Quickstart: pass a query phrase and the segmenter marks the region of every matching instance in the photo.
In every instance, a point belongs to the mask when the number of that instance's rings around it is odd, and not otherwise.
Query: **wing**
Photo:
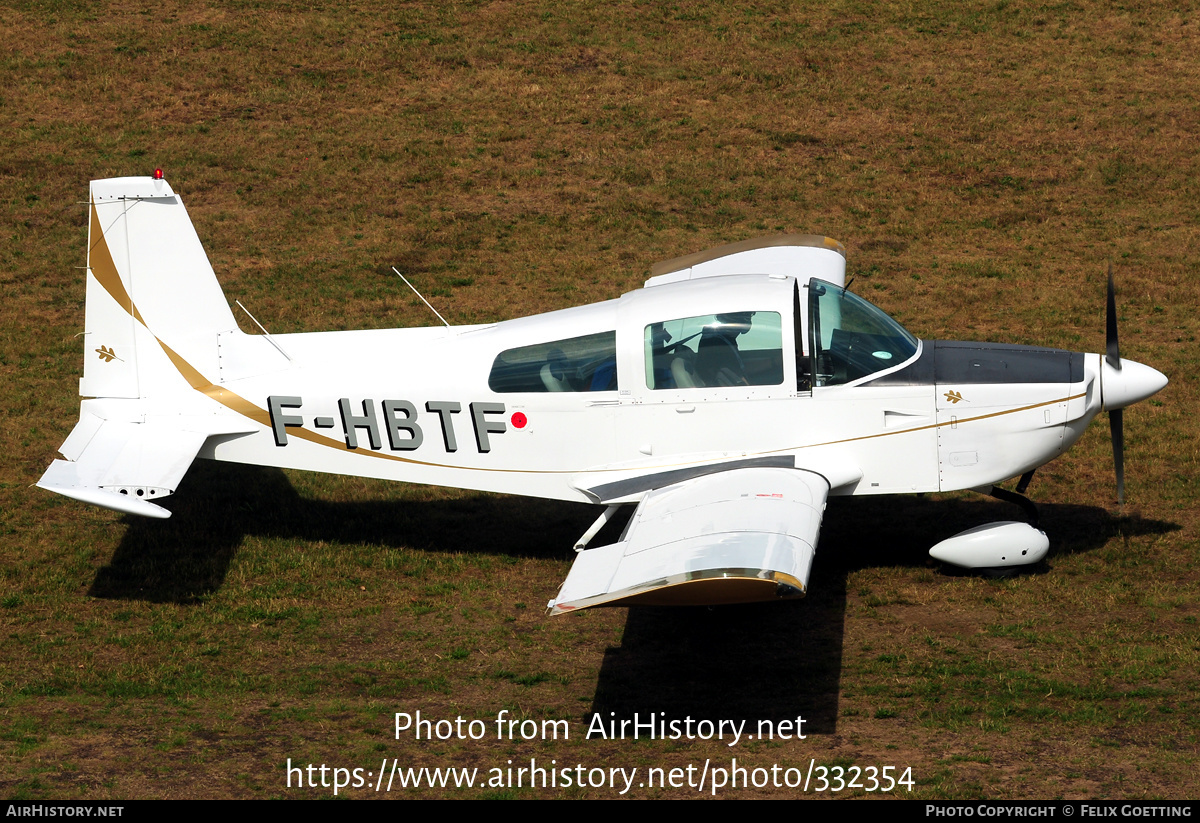
[[[824,476],[803,470],[764,467],[736,469],[689,479],[648,493],[641,501],[618,543],[580,552],[549,611],[552,615],[599,605],[710,605],[798,598],[805,593],[829,486]]]

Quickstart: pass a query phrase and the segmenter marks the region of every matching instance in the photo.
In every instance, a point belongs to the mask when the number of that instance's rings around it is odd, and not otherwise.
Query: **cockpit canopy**
[[[909,361],[919,351],[919,341],[880,309],[835,283],[813,278],[806,284],[794,278],[771,275],[730,275],[666,284],[628,294],[618,301],[500,324],[482,333],[503,340],[488,375],[488,386],[496,393],[540,393],[649,392],[661,402],[667,390],[750,388],[754,397],[773,387],[771,394],[850,384]]]

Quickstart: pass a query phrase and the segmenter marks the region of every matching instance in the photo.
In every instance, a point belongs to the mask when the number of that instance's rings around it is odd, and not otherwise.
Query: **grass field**
[[[1187,4],[1071,2],[785,3],[588,3],[124,4],[0,2],[0,269],[5,305],[0,315],[0,535],[0,795],[23,798],[326,797],[332,790],[287,788],[286,762],[377,770],[385,757],[416,767],[514,768],[523,765],[685,769],[691,765],[912,767],[915,798],[1194,798],[1200,795],[1200,594],[1197,590],[1197,393],[1200,22]],[[1172,384],[1125,415],[1129,504],[1116,508],[1108,427],[1101,418],[1069,454],[1039,471],[1029,493],[1041,504],[1052,555],[1035,573],[1002,582],[944,575],[925,554],[934,541],[1008,513],[1001,504],[973,495],[830,501],[808,599],[780,606],[697,610],[609,609],[548,620],[542,612],[569,568],[571,544],[596,515],[586,507],[199,461],[168,504],[174,517],[155,523],[85,506],[32,487],[78,418],[88,180],[149,173],[158,165],[184,199],[224,289],[274,332],[427,325],[432,317],[389,270],[405,271],[452,323],[488,322],[614,297],[641,285],[654,261],[779,231],[833,235],[847,246],[854,288],[924,338],[997,340],[1098,352],[1104,348],[1104,276],[1110,261],[1118,278],[1122,355],[1158,367]],[[684,719],[806,720],[804,741],[586,740],[590,721],[637,713]],[[393,732],[396,711],[489,721],[486,740],[419,741]],[[389,796],[613,797],[612,788],[393,789]],[[567,720],[568,740],[496,740],[494,720],[502,710],[521,720]],[[736,788],[720,796],[801,796],[795,788]],[[692,797],[696,789],[634,787],[633,797]]]

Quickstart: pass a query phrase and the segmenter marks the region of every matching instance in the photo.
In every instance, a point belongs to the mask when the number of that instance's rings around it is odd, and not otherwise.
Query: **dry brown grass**
[[[1190,11],[1161,4],[1011,2],[796,5],[485,3],[332,6],[16,3],[0,7],[0,190],[1,374],[5,461],[0,468],[0,619],[5,639],[0,687],[0,787],[18,797],[260,797],[284,795],[286,758],[374,769],[385,755],[421,765],[495,765],[532,756],[598,765],[677,766],[736,755],[751,763],[912,764],[921,797],[1196,797],[1197,731],[1196,465],[1197,345],[1197,26]],[[995,506],[973,500],[840,501],[830,508],[810,600],[782,608],[699,613],[613,610],[548,622],[540,611],[568,568],[567,548],[591,517],[584,509],[485,496],[202,464],[189,475],[167,526],[122,518],[30,489],[75,421],[82,321],[83,199],[89,178],[147,173],[159,165],[183,195],[230,300],[240,298],[273,331],[428,324],[427,312],[387,270],[398,264],[454,323],[494,320],[613,297],[639,285],[653,261],[773,231],[825,232],[848,245],[856,289],[925,337],[964,337],[1101,350],[1104,271],[1112,259],[1120,281],[1123,355],[1154,364],[1173,379],[1166,392],[1127,414],[1129,510],[1116,514],[1104,424],[1033,482],[1055,550],[1045,573],[1001,583],[937,575],[923,553],[935,540],[994,515]],[[813,738],[781,745],[601,743],[419,745],[390,739],[391,712],[419,709],[432,716],[492,717],[501,709],[570,720],[577,736],[591,711],[750,718],[809,715]]]

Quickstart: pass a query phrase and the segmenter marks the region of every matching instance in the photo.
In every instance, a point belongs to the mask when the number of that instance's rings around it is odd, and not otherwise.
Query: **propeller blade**
[[[1123,428],[1123,410],[1119,409],[1109,412],[1114,461],[1117,485],[1117,499],[1119,506],[1124,504],[1124,462],[1123,453],[1124,449]]]
[[[1121,369],[1115,300],[1115,291],[1111,261],[1108,270],[1106,323],[1106,362],[1113,368],[1119,371]]]

